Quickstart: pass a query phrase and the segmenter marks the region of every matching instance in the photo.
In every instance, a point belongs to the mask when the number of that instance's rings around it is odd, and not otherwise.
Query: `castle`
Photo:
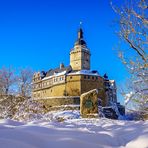
[[[82,28],[80,27],[78,31],[78,36],[73,48],[73,49],[70,50],[70,65],[66,67],[65,67],[63,63],[61,63],[59,67],[54,69],[50,69],[49,71],[45,72],[44,71],[35,73],[33,77],[33,90],[32,94],[34,98],[47,98],[65,96],[79,96],[84,93],[93,89],[97,89],[98,91],[98,98],[102,100],[102,105],[105,106],[110,103],[108,102],[111,100],[116,102],[116,89],[115,82],[114,80],[110,81],[106,75],[104,77],[100,76],[98,72],[95,70],[90,70],[90,59],[91,55],[90,50],[87,46],[86,42],[84,41]]]

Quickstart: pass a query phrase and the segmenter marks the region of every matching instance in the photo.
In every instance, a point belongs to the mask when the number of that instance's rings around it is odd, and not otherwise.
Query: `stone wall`
[[[69,75],[71,76],[67,76],[66,85],[66,91],[68,96],[80,96],[81,92],[81,76],[79,75]]]
[[[100,77],[96,76],[78,75],[68,75],[66,78],[66,83],[59,83],[61,84],[54,85],[51,87],[41,89],[33,92],[33,97],[36,98],[45,98],[49,97],[66,96],[80,96],[80,95],[93,89],[98,89],[98,99],[99,97],[102,101],[102,105],[105,106],[106,104],[106,100],[105,91],[103,83],[103,79]],[[34,97],[35,96],[37,97]]]
[[[58,96],[64,96],[65,87],[65,83],[61,84],[58,84],[51,87],[47,89],[42,90],[43,99],[44,97],[47,98],[45,97],[49,97],[53,96],[51,97]]]
[[[67,106],[65,105],[69,106],[73,106],[75,107],[77,105],[79,109],[80,101],[80,97],[56,97],[54,98],[53,96],[52,98],[48,98],[33,100],[38,102],[44,104],[45,108],[50,109],[48,110],[52,109],[51,110],[53,109],[54,111],[54,107],[55,108],[59,109],[57,108],[62,108],[62,106]]]
[[[88,78],[84,78],[84,76],[82,76],[81,83],[81,94],[85,93],[91,90],[96,89],[98,90],[98,98],[102,100],[102,106],[105,106],[106,104],[106,98],[105,91],[104,87],[103,80],[101,77],[91,76],[90,76],[89,80]]]

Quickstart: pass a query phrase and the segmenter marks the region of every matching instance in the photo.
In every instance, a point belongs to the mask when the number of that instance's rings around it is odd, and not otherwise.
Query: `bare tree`
[[[129,82],[128,91],[128,97],[126,96],[127,92],[122,93],[127,97],[129,101],[128,102],[132,101],[135,106],[139,111],[143,112],[148,115],[148,1],[146,0],[125,0],[119,3],[118,4],[116,0],[111,0],[111,6],[118,16],[118,20],[117,22],[118,26],[118,30],[117,32],[121,42],[124,44],[124,47],[118,48],[119,54],[119,56],[123,63],[128,69],[131,75],[131,81]]]
[[[0,95],[4,94],[3,93],[3,89],[2,76],[0,72]]]
[[[135,51],[143,61],[147,64],[148,60],[148,16],[148,4],[147,0],[125,0],[118,6],[115,4],[116,0],[112,0],[114,1],[111,1],[111,5],[114,11],[118,14],[119,18],[118,22],[119,28],[118,34],[121,40],[122,40],[131,48],[127,48],[134,51]],[[146,66],[148,65],[144,65]]]
[[[31,82],[32,84],[33,71],[29,68],[23,69],[21,68],[19,72],[19,74],[18,78],[17,83],[19,94],[20,95],[24,97],[27,97],[31,95],[32,86]]]
[[[19,107],[25,99],[29,97],[31,93],[31,85],[32,80],[33,72],[32,70],[28,68],[24,69],[20,68],[16,74],[14,71],[15,70],[11,68],[7,68],[3,67],[4,68],[0,69],[0,96],[0,117],[7,118],[12,118],[15,113],[18,109]]]
[[[8,68],[4,67],[1,69],[0,70],[0,93],[4,95],[8,95],[10,93],[10,89],[13,85],[15,83],[16,79],[14,72],[14,69],[11,67]]]

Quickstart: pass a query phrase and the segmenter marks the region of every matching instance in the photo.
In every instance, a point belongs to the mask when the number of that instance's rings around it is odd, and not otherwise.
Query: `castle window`
[[[85,80],[87,78],[85,74],[84,77]]]
[[[60,77],[60,81],[64,80],[63,79],[63,77]]]
[[[72,79],[72,76],[69,78]]]
[[[90,76],[88,76],[88,79],[90,79]]]
[[[92,76],[93,81],[94,80],[94,76]]]

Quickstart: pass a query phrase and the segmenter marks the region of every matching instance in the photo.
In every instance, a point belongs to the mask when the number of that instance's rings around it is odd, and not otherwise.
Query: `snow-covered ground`
[[[58,113],[54,112],[47,114],[45,118],[40,120],[24,123],[26,122],[20,122],[6,119],[8,120],[0,119],[0,148],[84,148],[126,148],[148,148],[148,121],[124,121],[105,119],[106,118],[98,119],[83,119],[79,117],[79,113],[74,111],[64,111]],[[59,117],[65,120],[62,122],[58,122]]]

